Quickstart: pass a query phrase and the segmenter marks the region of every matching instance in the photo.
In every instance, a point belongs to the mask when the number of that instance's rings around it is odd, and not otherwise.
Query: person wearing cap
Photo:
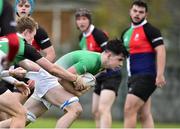
[[[121,71],[119,67],[118,68],[110,69],[106,69],[102,72],[96,76],[97,84],[95,87],[93,94],[92,111],[94,118],[96,122],[96,127],[99,128],[111,128],[112,122],[111,108],[117,96],[119,87],[121,82]],[[97,52],[101,53],[106,47],[106,45],[108,41],[108,37],[107,33],[95,27],[92,22],[92,16],[91,11],[85,8],[80,8],[76,10],[75,15],[75,22],[77,27],[81,32],[80,36],[79,37],[79,45],[82,50],[85,50]]]

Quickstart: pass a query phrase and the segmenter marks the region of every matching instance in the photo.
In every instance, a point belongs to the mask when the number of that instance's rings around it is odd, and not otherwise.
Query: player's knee
[[[124,115],[126,116],[130,115],[133,111],[133,107],[130,105],[126,104],[124,108]]]
[[[107,105],[99,105],[98,111],[100,115],[104,114],[105,113],[109,113],[110,111],[110,107]]]
[[[80,104],[77,106],[73,107],[73,110],[70,111],[74,112],[77,117],[80,116],[83,111],[82,106]]]
[[[98,114],[98,110],[96,109],[92,109],[92,113],[94,117],[95,116]]]
[[[94,118],[99,118],[99,114],[98,110],[92,110],[92,114]]]
[[[142,113],[141,111],[139,116],[141,121],[145,121],[150,118],[152,117],[152,115],[150,111],[142,111]]]
[[[26,114],[27,122],[28,123],[35,122],[36,121],[36,117],[35,114],[29,111],[28,110]]]
[[[79,116],[83,111],[82,107],[79,102],[79,98],[77,97],[73,97],[63,103],[60,107],[62,109],[67,111],[68,112],[77,116]]]
[[[72,105],[67,108],[66,109],[67,113],[71,114],[71,116],[76,117],[76,118],[80,116],[83,111],[82,107],[79,103],[79,105],[74,105],[76,106]]]

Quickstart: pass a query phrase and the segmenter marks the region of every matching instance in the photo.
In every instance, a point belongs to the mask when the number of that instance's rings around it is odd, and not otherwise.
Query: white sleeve
[[[2,81],[3,80],[10,83],[10,84],[14,85],[14,82],[17,81],[19,81],[13,77],[9,76],[7,77],[2,77]]]
[[[9,70],[3,70],[0,74],[1,77],[6,77],[11,76],[9,74]]]
[[[9,69],[10,71],[11,70],[14,70],[14,66],[9,66],[11,67],[7,70],[4,70],[0,72],[0,77],[3,78],[1,77],[6,77],[11,76],[9,74]]]

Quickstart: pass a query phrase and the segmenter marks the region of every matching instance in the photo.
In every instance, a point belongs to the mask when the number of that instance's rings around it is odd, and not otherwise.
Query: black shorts
[[[156,77],[151,75],[134,75],[130,77],[128,81],[128,92],[129,94],[133,94],[140,98],[145,102],[146,102],[151,95],[155,90],[156,88],[155,81]]]
[[[0,83],[0,95],[7,91],[8,89],[12,92],[19,92],[20,94],[20,91],[13,85],[3,80],[1,80]],[[27,78],[22,78],[24,79],[19,79],[17,80],[24,81],[26,84],[29,79]],[[35,89],[31,89],[30,92],[29,96],[27,97],[29,97],[33,94],[34,90]]]
[[[3,80],[1,80],[0,83],[0,95],[7,91],[9,89],[11,91],[15,90],[14,89],[14,85],[12,85]]]
[[[103,73],[96,77],[97,85],[96,83],[94,91],[97,95],[101,95],[100,94],[103,89],[106,89],[111,90],[115,92],[116,96],[118,95],[118,90],[120,86],[121,80],[121,73],[120,69],[115,71],[109,70],[108,69],[106,73]]]

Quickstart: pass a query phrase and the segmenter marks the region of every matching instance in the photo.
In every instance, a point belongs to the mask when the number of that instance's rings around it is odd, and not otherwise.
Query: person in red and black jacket
[[[81,8],[77,10],[75,14],[77,28],[82,32],[79,37],[79,45],[82,50],[86,50],[98,52],[102,52],[104,50],[107,43],[108,39],[107,33],[106,33],[99,29],[95,27],[92,23],[91,12],[88,10],[84,8]]]
[[[53,63],[56,57],[54,47],[53,47],[49,37],[48,36],[47,32],[40,26],[38,24],[38,27],[36,31],[36,33],[32,42],[26,42],[32,45],[36,50],[45,54],[45,58],[49,60],[49,61]],[[23,17],[31,17],[31,15],[34,9],[34,0],[15,0],[15,6],[16,20]],[[24,103],[26,101],[27,97],[25,97],[18,93],[19,91],[15,89],[15,90],[13,89],[14,94],[17,94],[18,97],[21,102]],[[33,81],[25,78],[24,81],[30,83]],[[31,92],[30,96],[32,94],[34,89],[32,87]]]
[[[34,40],[30,43],[29,44],[33,45],[36,49],[37,51],[41,51],[45,54],[45,58],[49,60],[50,62],[54,62],[56,56],[55,53],[54,47],[53,47],[49,37],[48,36],[47,32],[41,27],[39,26],[34,37]],[[15,7],[16,19],[18,19],[24,16],[31,16],[32,13],[34,9],[34,0],[15,0]],[[2,80],[3,81],[0,81],[1,86],[0,89],[0,94],[2,94],[9,89],[9,90],[14,92],[14,94],[17,94],[19,100],[23,103],[26,101],[27,98],[28,97],[20,95],[18,90],[14,89],[14,85],[12,85],[7,82]],[[11,8],[12,14],[4,15],[5,18],[3,19],[2,26],[7,28],[8,25],[11,25],[11,28],[6,29],[6,31],[1,31],[4,33],[8,33],[8,31],[13,30],[11,31],[16,32],[16,27],[15,29],[16,22],[14,19],[10,19],[12,15],[14,17],[13,8]],[[18,50],[18,46],[13,45],[14,42],[16,38],[14,38],[15,33],[9,36],[9,39],[11,41],[10,39],[13,39],[11,44],[10,51],[12,53],[9,53],[8,58],[10,58],[10,60],[12,60],[14,53]],[[33,81],[28,79],[25,78],[20,80],[30,83]],[[5,115],[0,115],[0,120],[6,119]],[[6,6],[8,7],[4,7],[5,11],[4,12],[8,13],[10,12],[6,11],[10,7]],[[31,89],[31,94],[33,93],[33,89]],[[15,67],[17,67],[16,65]]]
[[[32,43],[29,44],[33,45],[38,51],[42,51],[45,55],[45,58],[52,62],[54,62],[56,56],[55,53],[54,47],[53,47],[49,37],[46,31],[40,26],[38,26],[37,32]],[[34,0],[15,0],[15,7],[16,17],[17,19],[24,16],[31,16],[32,13],[34,9]]]
[[[121,72],[120,68],[116,68],[114,69],[106,69],[102,72],[101,72],[96,76],[97,84],[95,87],[94,91],[93,96],[92,112],[96,121],[96,127],[105,128],[111,128],[112,119],[111,114],[111,109],[116,97],[117,97],[118,91],[121,81]],[[101,53],[104,49],[105,50],[108,39],[107,33],[95,27],[92,23],[91,13],[88,9],[84,8],[81,8],[76,10],[75,14],[76,24],[78,29],[82,32],[80,36],[80,41],[79,45],[82,50],[87,50]]]
[[[29,44],[33,45],[36,49],[36,50],[41,51],[45,54],[45,58],[52,62],[54,62],[55,58],[55,52],[54,48],[51,43],[50,39],[47,34],[47,33],[43,28],[39,27],[38,27],[36,35],[34,36],[34,40]],[[34,0],[15,0],[15,7],[16,17],[17,19],[24,16],[29,16],[32,14],[34,7]],[[1,22],[2,26],[7,28],[5,32],[5,30],[1,31],[4,34],[8,33],[10,31],[16,32],[16,27],[15,29],[16,21],[13,19],[11,19],[11,16],[15,16],[12,14],[14,13],[6,15],[2,14],[6,18],[3,18],[3,22]],[[17,41],[18,43],[18,39],[16,41],[15,39],[16,34],[14,33],[13,35],[12,33],[8,36],[10,41],[14,41],[9,43],[12,44],[10,48],[10,52],[8,56],[9,59],[12,60],[14,54],[18,49],[17,43],[13,45],[14,42]],[[9,84],[7,86],[7,82],[3,81],[0,82],[2,86],[0,88],[0,94],[4,93],[4,92],[8,89],[12,91],[14,90],[14,86]],[[3,12],[10,13],[7,11],[6,10],[10,8],[8,6],[6,7],[4,6],[5,11]],[[8,27],[8,25],[12,25],[9,28]],[[13,10],[11,7],[11,11],[13,12]],[[25,80],[27,81],[26,78]]]

